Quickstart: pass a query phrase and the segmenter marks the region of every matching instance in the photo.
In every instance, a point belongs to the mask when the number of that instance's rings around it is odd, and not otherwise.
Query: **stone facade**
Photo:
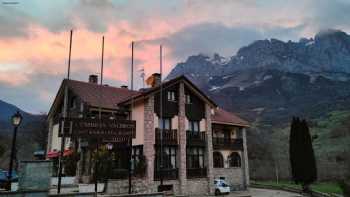
[[[213,168],[213,175],[215,179],[220,179],[218,178],[224,177],[226,182],[233,187],[235,187],[232,189],[244,189],[244,181],[243,168]]]
[[[208,178],[208,180],[210,184],[208,184],[208,190],[210,194],[213,194],[215,190],[214,187],[213,183],[214,183],[213,164],[213,154],[212,133],[211,113],[211,109],[209,105],[207,104],[206,103],[205,110],[206,123],[207,141],[207,158],[207,163],[208,169],[207,167],[208,173],[207,172]]]
[[[144,153],[143,153],[146,158],[147,163],[146,178],[148,184],[152,184],[154,180],[154,167],[155,151],[154,146],[155,142],[155,138],[154,117],[154,96],[150,96],[146,101],[145,99],[144,110],[144,142],[143,147]]]
[[[187,182],[187,188],[186,195],[207,195],[208,193],[209,182],[207,181],[210,179],[206,178],[197,178],[195,179],[188,179]]]
[[[179,176],[180,184],[181,194],[185,194],[186,192],[187,186],[186,180],[187,182],[186,173],[186,142],[186,137],[185,122],[186,118],[185,111],[185,95],[184,84],[180,82],[179,91],[179,97],[178,102],[179,108],[178,123],[178,127],[179,147]]]
[[[243,177],[245,182],[244,182],[246,187],[250,185],[250,183],[249,168],[248,157],[247,142],[246,133],[246,129],[244,128],[242,129],[243,145],[243,157],[242,161],[244,169],[244,175]]]

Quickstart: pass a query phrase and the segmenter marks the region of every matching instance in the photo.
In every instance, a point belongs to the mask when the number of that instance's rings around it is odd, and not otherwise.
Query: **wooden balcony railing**
[[[160,180],[161,178],[161,177],[166,180],[174,180],[178,178],[178,168],[174,168],[172,169],[165,169],[159,170],[161,169],[155,169],[154,174],[154,179],[156,180]]]
[[[162,141],[163,145],[176,145],[178,144],[177,135],[177,130],[173,130],[163,129],[163,135]],[[158,128],[156,128],[155,131],[155,137],[156,145],[160,145],[161,141],[161,130]]]
[[[207,177],[207,168],[195,168],[191,169],[187,169],[187,178],[200,178]]]
[[[216,149],[230,149],[239,150],[243,150],[243,139],[240,138],[236,139],[227,138],[217,137],[213,137],[213,141],[212,139],[213,144],[213,148]]]
[[[206,133],[204,132],[199,132],[187,131],[186,134],[187,142],[187,146],[205,146],[206,144]]]

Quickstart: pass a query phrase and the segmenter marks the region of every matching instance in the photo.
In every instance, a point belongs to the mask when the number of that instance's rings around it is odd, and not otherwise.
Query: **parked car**
[[[8,180],[8,171],[2,170],[0,168],[0,188],[4,188]],[[18,181],[18,177],[16,171],[12,171],[12,175],[11,182],[16,182]]]
[[[224,180],[220,179],[216,179],[214,180],[215,190],[215,195],[225,194],[229,194],[230,192],[230,187]]]

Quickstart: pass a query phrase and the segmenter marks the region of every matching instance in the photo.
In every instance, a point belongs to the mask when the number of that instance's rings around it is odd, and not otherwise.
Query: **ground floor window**
[[[234,153],[231,153],[228,159],[229,163],[229,167],[241,167],[241,159],[240,155],[236,152],[232,152]]]
[[[177,151],[177,147],[165,146],[163,148],[163,152],[162,157],[163,155],[163,159],[161,162],[161,149],[160,147],[156,147],[156,166],[155,164],[156,169],[160,169],[161,165],[162,162],[163,166],[163,169],[174,169],[177,167],[176,160]]]
[[[204,168],[204,148],[200,147],[189,147],[191,148],[187,148],[187,168]]]
[[[224,166],[224,162],[223,155],[219,152],[213,152],[213,160],[214,168],[223,168]]]

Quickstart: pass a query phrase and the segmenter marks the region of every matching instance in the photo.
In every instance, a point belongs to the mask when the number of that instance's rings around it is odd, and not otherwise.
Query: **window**
[[[191,104],[191,96],[188,94],[186,94],[185,97],[185,103],[187,104]]]
[[[175,92],[173,91],[168,91],[167,93],[167,97],[168,101],[176,101]]]
[[[219,152],[213,152],[213,160],[214,168],[223,168],[224,166],[224,162],[222,154]]]
[[[194,133],[198,133],[200,129],[200,125],[199,121],[189,121],[189,130]]]
[[[75,96],[71,98],[69,105],[71,109],[75,109],[77,104],[77,99]]]
[[[171,119],[169,118],[159,118],[159,128],[162,129],[170,130],[171,128]]]
[[[187,168],[191,169],[198,168],[204,168],[204,148],[200,147],[192,147],[187,149]]]
[[[176,147],[169,147],[165,146],[164,148],[163,146],[163,159],[162,163],[163,165],[163,169],[175,169],[177,165],[176,164],[176,154],[177,152]],[[157,147],[156,154],[156,169],[160,169],[161,159],[161,152],[160,147]]]
[[[138,165],[143,156],[143,146],[141,145],[137,146],[133,146],[132,149],[132,161],[131,159],[132,164],[131,166],[133,171]]]
[[[231,153],[231,154],[228,159],[229,163],[229,166],[232,167],[241,167],[241,159],[240,155],[236,152],[235,152]]]

